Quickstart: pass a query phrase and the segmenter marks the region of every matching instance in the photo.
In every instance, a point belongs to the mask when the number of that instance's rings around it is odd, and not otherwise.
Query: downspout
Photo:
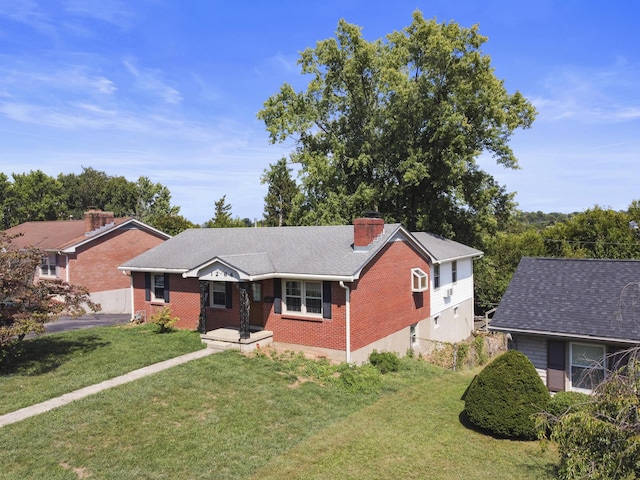
[[[345,336],[346,340],[346,361],[348,364],[351,363],[350,335],[350,291],[349,287],[344,284],[344,281],[340,281],[339,284],[345,291],[345,303],[346,313],[345,317],[346,327],[346,332]]]
[[[130,272],[129,277],[130,275],[130,292],[131,312],[131,321],[134,321],[135,317],[134,293],[134,291],[133,272]],[[123,271],[123,272],[126,276],[126,272]]]

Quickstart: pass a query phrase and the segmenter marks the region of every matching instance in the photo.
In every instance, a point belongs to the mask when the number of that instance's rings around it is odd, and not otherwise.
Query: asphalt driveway
[[[107,326],[128,323],[132,315],[128,314],[88,314],[77,318],[69,317],[61,317],[55,322],[50,322],[45,324],[45,333],[54,333],[72,330],[81,329],[99,326]]]

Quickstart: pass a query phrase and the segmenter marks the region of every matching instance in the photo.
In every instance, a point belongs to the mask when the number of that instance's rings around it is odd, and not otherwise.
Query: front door
[[[250,300],[250,325],[264,327],[263,309],[262,286],[262,282],[253,282],[249,285],[251,286],[249,294]]]

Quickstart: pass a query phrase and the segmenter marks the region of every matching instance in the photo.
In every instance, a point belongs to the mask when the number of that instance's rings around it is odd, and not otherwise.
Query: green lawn
[[[24,341],[23,351],[12,370],[0,371],[0,415],[88,386],[139,368],[205,347],[196,332],[178,331],[168,334],[156,334],[156,325],[98,327],[42,336]]]
[[[381,392],[356,394],[341,388],[339,382],[314,380],[308,372],[327,370],[324,365],[310,367],[299,359],[293,362],[274,361],[267,357],[247,358],[235,352],[225,352],[185,364],[84,399],[36,417],[0,428],[0,479],[46,478],[51,479],[97,478],[101,479],[298,478],[356,479],[420,478],[443,479],[552,479],[557,456],[552,450],[542,453],[536,442],[517,442],[493,439],[464,428],[458,419],[464,405],[460,398],[473,375],[448,371],[413,360],[403,362],[403,371],[385,375]],[[107,334],[91,348],[59,360],[58,366],[43,373],[21,376],[25,389],[30,382],[40,382],[43,388],[53,380],[42,379],[60,369],[84,369],[81,356],[91,357],[120,341]],[[125,330],[141,342],[152,335],[132,329]],[[121,352],[111,357],[109,368],[115,368],[125,357]],[[5,392],[5,383],[16,379],[0,376],[0,388]],[[98,370],[106,364],[92,361],[92,368]],[[173,342],[172,334],[157,337]]]

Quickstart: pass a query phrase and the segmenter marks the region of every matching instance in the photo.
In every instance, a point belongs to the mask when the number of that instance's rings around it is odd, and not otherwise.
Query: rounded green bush
[[[515,350],[511,350],[498,357],[488,365],[474,378],[465,395],[465,414],[470,423],[476,427],[496,436],[504,438],[532,439],[536,437],[535,423],[532,416],[546,409],[550,398],[549,394],[531,361],[523,354]]]

